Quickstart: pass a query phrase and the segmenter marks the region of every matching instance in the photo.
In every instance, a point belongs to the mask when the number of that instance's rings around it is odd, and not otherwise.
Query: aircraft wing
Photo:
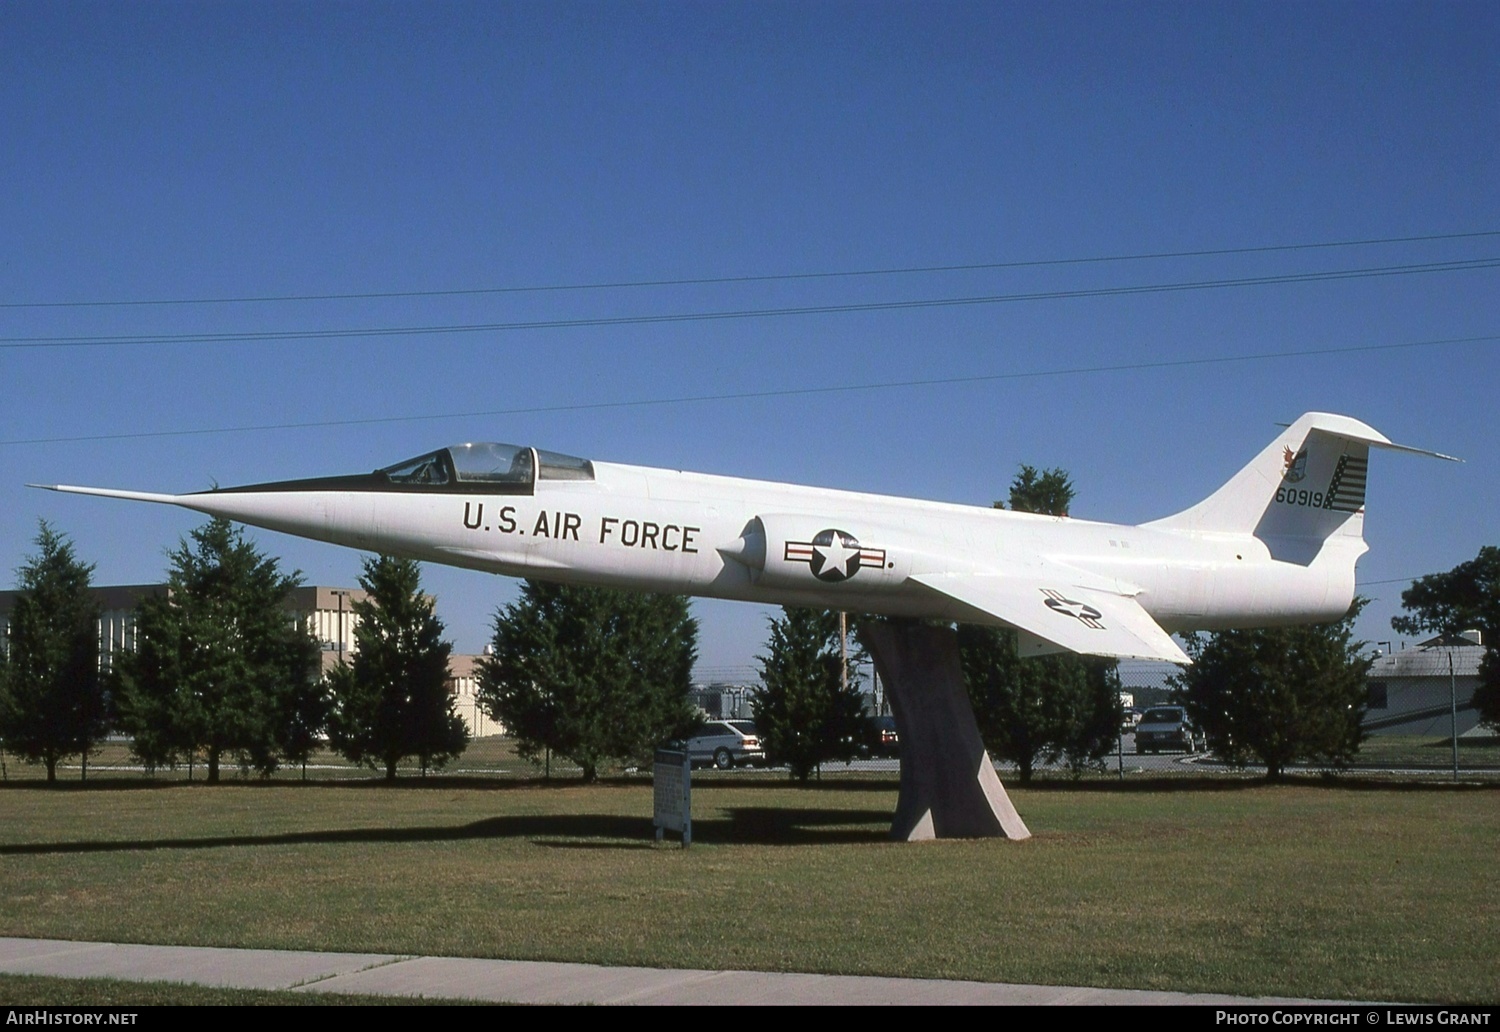
[[[1040,571],[1046,579],[983,573],[937,573],[912,575],[911,580],[1017,628],[1023,657],[1065,651],[1083,654],[1166,661],[1182,665],[1192,662],[1176,643],[1131,596],[1077,583],[1083,576],[1053,564]]]

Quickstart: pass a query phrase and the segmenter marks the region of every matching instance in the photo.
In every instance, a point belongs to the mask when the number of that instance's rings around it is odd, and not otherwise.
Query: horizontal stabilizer
[[[1191,662],[1178,645],[1132,597],[1073,584],[1063,570],[1055,583],[995,574],[944,573],[912,575],[912,580],[1022,631],[1023,655],[1035,655],[1053,651],[1069,651],[1082,654],[1164,661],[1180,664]],[[1029,636],[1056,647],[1051,649],[1034,642],[1025,648]]]

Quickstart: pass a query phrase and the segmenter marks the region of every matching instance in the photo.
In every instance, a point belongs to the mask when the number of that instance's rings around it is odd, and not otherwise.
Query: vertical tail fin
[[[1395,444],[1366,424],[1346,416],[1313,412],[1301,416],[1227,483],[1199,504],[1146,526],[1200,533],[1248,533],[1264,541],[1276,559],[1309,565],[1332,538],[1348,543],[1355,558],[1365,550],[1362,533],[1370,446],[1448,459],[1453,457]]]

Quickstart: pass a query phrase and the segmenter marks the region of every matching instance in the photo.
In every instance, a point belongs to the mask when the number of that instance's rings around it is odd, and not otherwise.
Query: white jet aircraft
[[[273,530],[357,548],[520,577],[906,617],[921,617],[1015,628],[1026,656],[1059,651],[1188,663],[1169,632],[1324,621],[1342,617],[1352,601],[1356,559],[1368,549],[1362,535],[1369,447],[1452,458],[1395,444],[1360,420],[1311,412],[1298,419],[1217,492],[1180,514],[1133,526],[586,460],[527,447],[488,443],[460,444],[360,475],[272,483],[176,495],[57,485],[52,490],[175,505]]]

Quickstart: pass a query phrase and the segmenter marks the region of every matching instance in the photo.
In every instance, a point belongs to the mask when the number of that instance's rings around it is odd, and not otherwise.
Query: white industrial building
[[[456,713],[465,721],[471,737],[477,738],[503,734],[505,730],[504,725],[482,710],[477,699],[478,683],[478,664],[486,656],[467,654],[455,654],[450,657],[450,673],[449,690],[454,699]]]
[[[1471,699],[1480,682],[1479,665],[1485,651],[1479,631],[1467,631],[1455,636],[1435,638],[1376,657],[1367,679],[1369,692],[1364,727],[1371,734],[1390,734],[1450,736],[1456,707],[1458,734],[1473,731],[1480,721]]]

